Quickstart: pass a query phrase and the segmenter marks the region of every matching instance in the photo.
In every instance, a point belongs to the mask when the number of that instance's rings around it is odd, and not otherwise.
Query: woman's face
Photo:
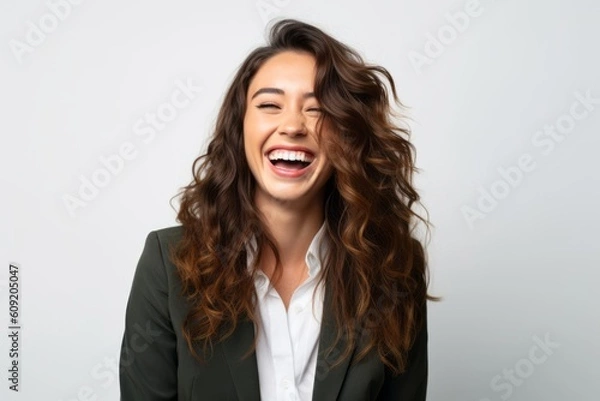
[[[315,130],[320,114],[319,105],[314,95],[315,60],[311,54],[286,51],[269,58],[261,67],[250,82],[246,100],[247,105],[244,120],[244,140],[245,154],[251,171],[257,182],[255,200],[260,206],[270,202],[283,202],[290,206],[305,206],[321,201],[323,186],[331,175],[333,170],[324,153],[319,149]],[[325,123],[321,135],[330,134]]]

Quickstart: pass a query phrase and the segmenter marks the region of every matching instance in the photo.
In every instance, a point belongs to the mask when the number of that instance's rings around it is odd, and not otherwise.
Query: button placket
[[[290,304],[287,312],[280,296],[270,284],[268,277],[263,272],[257,271],[255,285],[260,299],[257,307],[260,311],[258,318],[266,324],[258,339],[257,356],[262,399],[297,401],[310,398],[312,386],[307,385],[315,378],[315,362],[322,309],[322,288],[315,292],[315,298],[320,301],[315,305],[312,298],[315,282],[321,275],[320,250],[318,246],[323,240],[324,224],[319,231],[320,236],[315,236],[309,247],[305,261],[308,267],[308,278],[298,285],[290,299]],[[316,309],[310,306],[317,305]]]
[[[294,355],[292,347],[292,339],[290,338],[289,321],[284,305],[276,291],[272,291],[272,299],[267,302],[266,305],[269,311],[270,319],[272,323],[270,331],[272,342],[272,354],[275,370],[275,382],[279,384],[278,394],[280,399],[289,399],[289,393],[295,391],[293,386],[294,382]]]

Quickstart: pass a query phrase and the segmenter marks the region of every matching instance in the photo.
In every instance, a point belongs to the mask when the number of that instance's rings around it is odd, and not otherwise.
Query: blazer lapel
[[[334,349],[326,356],[325,351],[334,343],[337,327],[332,309],[331,310],[332,295],[327,284],[325,290],[322,321],[319,340],[317,362],[313,391],[312,401],[328,401],[337,400],[338,395],[344,378],[348,369],[349,363],[353,356],[356,346],[352,351],[349,357],[345,359],[338,365],[332,367],[342,353],[347,341],[343,335]]]
[[[227,362],[238,397],[238,401],[260,401],[260,390],[256,355],[255,351],[242,361],[242,356],[247,352],[254,339],[254,324],[248,319],[243,319],[238,323],[238,327],[224,342],[220,344]]]

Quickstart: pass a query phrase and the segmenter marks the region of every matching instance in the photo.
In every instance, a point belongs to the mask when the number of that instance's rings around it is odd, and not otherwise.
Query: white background
[[[421,174],[415,180],[435,227],[429,247],[433,293],[445,299],[429,306],[429,399],[434,401],[559,400],[598,400],[600,319],[597,292],[600,262],[598,235],[600,193],[597,180],[600,119],[600,5],[597,1],[483,0],[457,34],[446,15],[464,12],[468,1],[357,1],[243,0],[203,2],[193,1],[83,1],[55,18],[46,2],[30,0],[0,4],[1,163],[0,312],[3,334],[8,326],[8,263],[20,264],[21,292],[21,381],[18,395],[8,390],[8,335],[0,339],[1,400],[118,400],[116,366],[124,321],[124,312],[133,273],[148,231],[177,224],[169,200],[191,177],[191,162],[203,150],[225,90],[239,64],[250,50],[263,43],[267,20],[277,17],[294,17],[313,23],[360,51],[367,61],[386,66],[396,81],[401,101],[407,105]],[[169,101],[179,82],[190,80],[203,90],[152,138],[135,135],[134,124]],[[67,196],[77,197],[82,182],[103,168],[100,158],[117,154],[125,142],[137,153],[110,177],[94,196],[70,213],[63,200]],[[473,221],[464,212],[476,210],[493,189],[498,198]],[[552,139],[539,131],[559,123],[565,133]],[[32,26],[49,31],[29,48]],[[555,344],[545,352],[535,342],[546,338]],[[522,158],[528,159],[529,171],[513,171]],[[586,109],[577,96],[587,94],[595,100]],[[410,60],[418,54],[429,59],[420,66]],[[442,49],[428,42],[442,34]],[[512,171],[512,184],[502,177],[501,170]],[[573,106],[579,118],[569,117]]]

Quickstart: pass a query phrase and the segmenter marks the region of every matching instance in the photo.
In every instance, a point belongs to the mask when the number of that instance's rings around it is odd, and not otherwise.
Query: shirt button
[[[291,385],[291,381],[287,379],[283,379],[282,382],[283,388],[287,390],[289,389]]]

